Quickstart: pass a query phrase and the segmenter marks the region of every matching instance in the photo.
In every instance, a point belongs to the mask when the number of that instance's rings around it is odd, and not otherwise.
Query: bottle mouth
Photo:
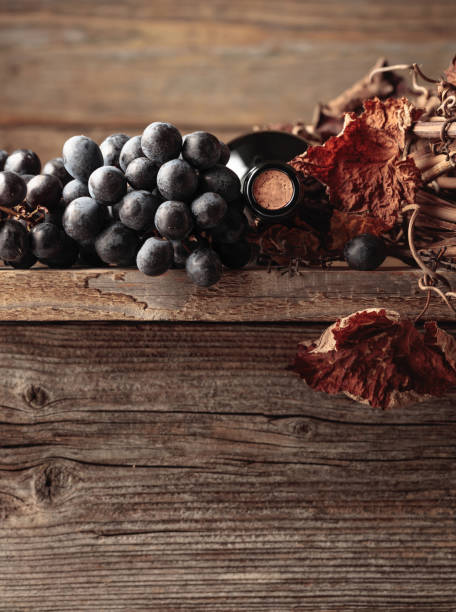
[[[299,181],[293,168],[287,164],[280,162],[269,161],[262,164],[250,170],[244,178],[243,183],[243,191],[245,197],[255,212],[259,213],[264,217],[269,217],[273,218],[285,215],[293,208],[299,196],[300,186]]]

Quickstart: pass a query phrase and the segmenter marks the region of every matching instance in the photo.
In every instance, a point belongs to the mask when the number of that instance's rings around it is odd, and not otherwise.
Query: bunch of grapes
[[[190,279],[199,286],[209,287],[220,279],[223,265],[233,268],[240,268],[247,264],[252,256],[250,244],[243,238],[248,227],[238,176],[226,166],[230,155],[229,148],[208,132],[198,131],[182,137],[176,127],[168,123],[156,122],[147,126],[142,135],[131,137],[120,133],[109,136],[99,146],[87,136],[73,136],[64,143],[62,157],[49,161],[42,170],[39,158],[33,151],[22,149],[9,154],[0,151],[0,212],[4,217],[0,224],[0,257],[7,264],[17,268],[28,268],[38,261],[50,267],[70,267],[75,264],[94,266],[112,265],[125,266],[136,265],[142,273],[152,276],[161,275],[171,268],[185,268]]]

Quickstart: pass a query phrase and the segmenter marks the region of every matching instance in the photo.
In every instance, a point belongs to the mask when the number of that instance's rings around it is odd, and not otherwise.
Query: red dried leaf
[[[290,227],[278,224],[268,227],[258,238],[258,243],[262,254],[267,255],[275,262],[280,265],[287,265],[293,260],[299,260],[305,262],[309,262],[316,261],[320,246],[320,241],[313,229],[301,220],[299,227]]]
[[[452,387],[456,386],[456,340],[432,322],[425,323],[425,333],[420,333],[410,320],[401,320],[398,313],[383,309],[369,309],[354,313],[337,321],[325,330],[317,342],[301,342],[291,369],[296,372],[314,389],[333,394],[343,391],[352,398],[377,408],[391,409],[445,394]]]
[[[343,131],[337,136],[332,137],[324,145],[308,147],[307,151],[290,162],[295,169],[307,176],[311,175],[327,185],[330,201],[336,208],[347,212],[370,215],[379,219],[385,230],[391,229],[398,221],[400,209],[406,204],[414,204],[416,191],[421,182],[420,172],[411,157],[401,160],[407,130],[421,113],[406,98],[396,99],[389,99],[383,102],[376,98],[364,102],[364,111],[359,117],[352,113],[346,114]]]
[[[456,56],[455,56],[450,64],[448,68],[444,73],[445,81],[450,84],[456,87]]]
[[[342,251],[346,243],[354,237],[364,233],[369,233],[378,236],[384,232],[384,226],[377,218],[367,215],[357,215],[336,210],[334,210],[330,220],[330,224],[329,231],[325,237],[326,241],[326,245],[329,251]]]

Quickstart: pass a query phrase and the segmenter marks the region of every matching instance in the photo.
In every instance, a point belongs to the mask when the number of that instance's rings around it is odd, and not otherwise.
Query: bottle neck
[[[295,170],[286,163],[279,161],[268,161],[252,167],[242,179],[242,190],[245,199],[253,213],[262,220],[274,222],[288,217],[294,213],[301,200],[301,183]]]

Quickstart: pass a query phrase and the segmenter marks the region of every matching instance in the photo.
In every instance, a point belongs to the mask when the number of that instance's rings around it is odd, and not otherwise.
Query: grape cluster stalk
[[[156,121],[147,126],[143,133],[132,137],[119,133],[108,136],[100,145],[84,135],[74,135],[64,143],[61,157],[50,160],[42,169],[39,157],[32,150],[20,149],[12,152],[0,151],[0,259],[15,268],[28,269],[38,262],[52,268],[68,268],[74,265],[97,266],[135,266],[145,275],[158,276],[173,268],[184,268],[192,282],[205,288],[219,282],[224,267],[241,268],[252,259],[252,248],[245,238],[248,225],[238,176],[226,166],[231,155],[228,146],[208,132],[196,131],[183,137],[173,124]]]

